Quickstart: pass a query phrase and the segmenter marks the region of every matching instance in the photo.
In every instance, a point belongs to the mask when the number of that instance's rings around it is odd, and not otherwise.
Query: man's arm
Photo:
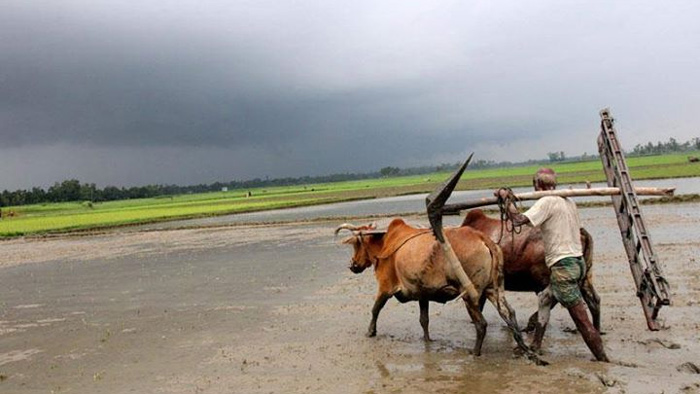
[[[528,225],[532,225],[528,217],[520,213],[516,208],[512,202],[508,206],[509,216],[515,226]]]
[[[511,200],[507,207],[508,212],[511,219],[514,225],[518,226],[525,225],[532,225],[528,217],[520,213],[512,202]],[[505,199],[509,193],[503,189],[498,189],[494,194],[498,197]]]

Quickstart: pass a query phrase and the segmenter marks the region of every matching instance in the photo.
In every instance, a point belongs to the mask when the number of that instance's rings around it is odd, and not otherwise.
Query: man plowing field
[[[501,200],[509,218],[515,226],[528,225],[540,228],[544,242],[546,263],[551,272],[550,283],[551,294],[567,309],[588,347],[598,361],[609,361],[604,349],[600,334],[589,318],[582,297],[580,287],[586,275],[586,265],[582,257],[582,250],[580,238],[580,221],[575,202],[568,198],[557,196],[548,196],[540,198],[529,210],[521,214],[513,203],[513,194],[509,189],[501,188],[494,193]],[[533,185],[536,191],[554,190],[556,186],[556,175],[552,169],[543,168],[536,173],[533,180]],[[546,311],[540,310],[532,347],[536,349],[540,347],[546,327],[549,306]]]

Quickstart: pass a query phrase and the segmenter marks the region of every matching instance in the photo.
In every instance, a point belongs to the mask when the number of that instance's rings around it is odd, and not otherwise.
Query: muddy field
[[[431,304],[431,343],[423,343],[417,305],[390,301],[380,317],[377,338],[365,338],[375,287],[371,272],[355,276],[346,268],[351,252],[331,237],[336,223],[297,225],[229,227],[164,231],[128,231],[81,237],[0,241],[0,393],[234,393],[336,392],[341,393],[431,392],[636,393],[700,393],[700,269],[699,204],[644,207],[650,233],[672,288],[673,306],[661,310],[665,329],[654,333],[647,330],[611,208],[581,209],[582,220],[595,239],[595,282],[602,299],[603,339],[613,364],[594,363],[564,309],[556,307],[545,339],[543,357],[552,364],[542,368],[512,354],[514,343],[491,305],[485,311],[489,328],[481,358],[468,354],[476,336],[462,303]],[[522,326],[536,305],[536,296],[523,293],[507,293]],[[423,217],[408,218],[414,224],[426,224]]]

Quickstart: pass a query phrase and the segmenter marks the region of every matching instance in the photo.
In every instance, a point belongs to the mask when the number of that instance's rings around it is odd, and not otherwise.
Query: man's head
[[[557,184],[556,175],[554,171],[549,168],[540,168],[536,173],[533,178],[533,186],[536,191],[554,190]]]

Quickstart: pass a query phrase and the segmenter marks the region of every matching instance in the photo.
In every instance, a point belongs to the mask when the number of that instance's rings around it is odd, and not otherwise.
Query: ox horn
[[[340,231],[343,230],[347,230],[353,232],[361,231],[365,226],[359,226],[353,225],[349,223],[345,223],[338,226],[335,230],[334,235],[337,236]]]
[[[376,230],[377,226],[378,225],[374,222],[367,225],[358,226],[347,223],[342,224],[334,231],[335,237],[342,230],[344,229],[352,232],[356,235],[363,231],[369,231]]]

